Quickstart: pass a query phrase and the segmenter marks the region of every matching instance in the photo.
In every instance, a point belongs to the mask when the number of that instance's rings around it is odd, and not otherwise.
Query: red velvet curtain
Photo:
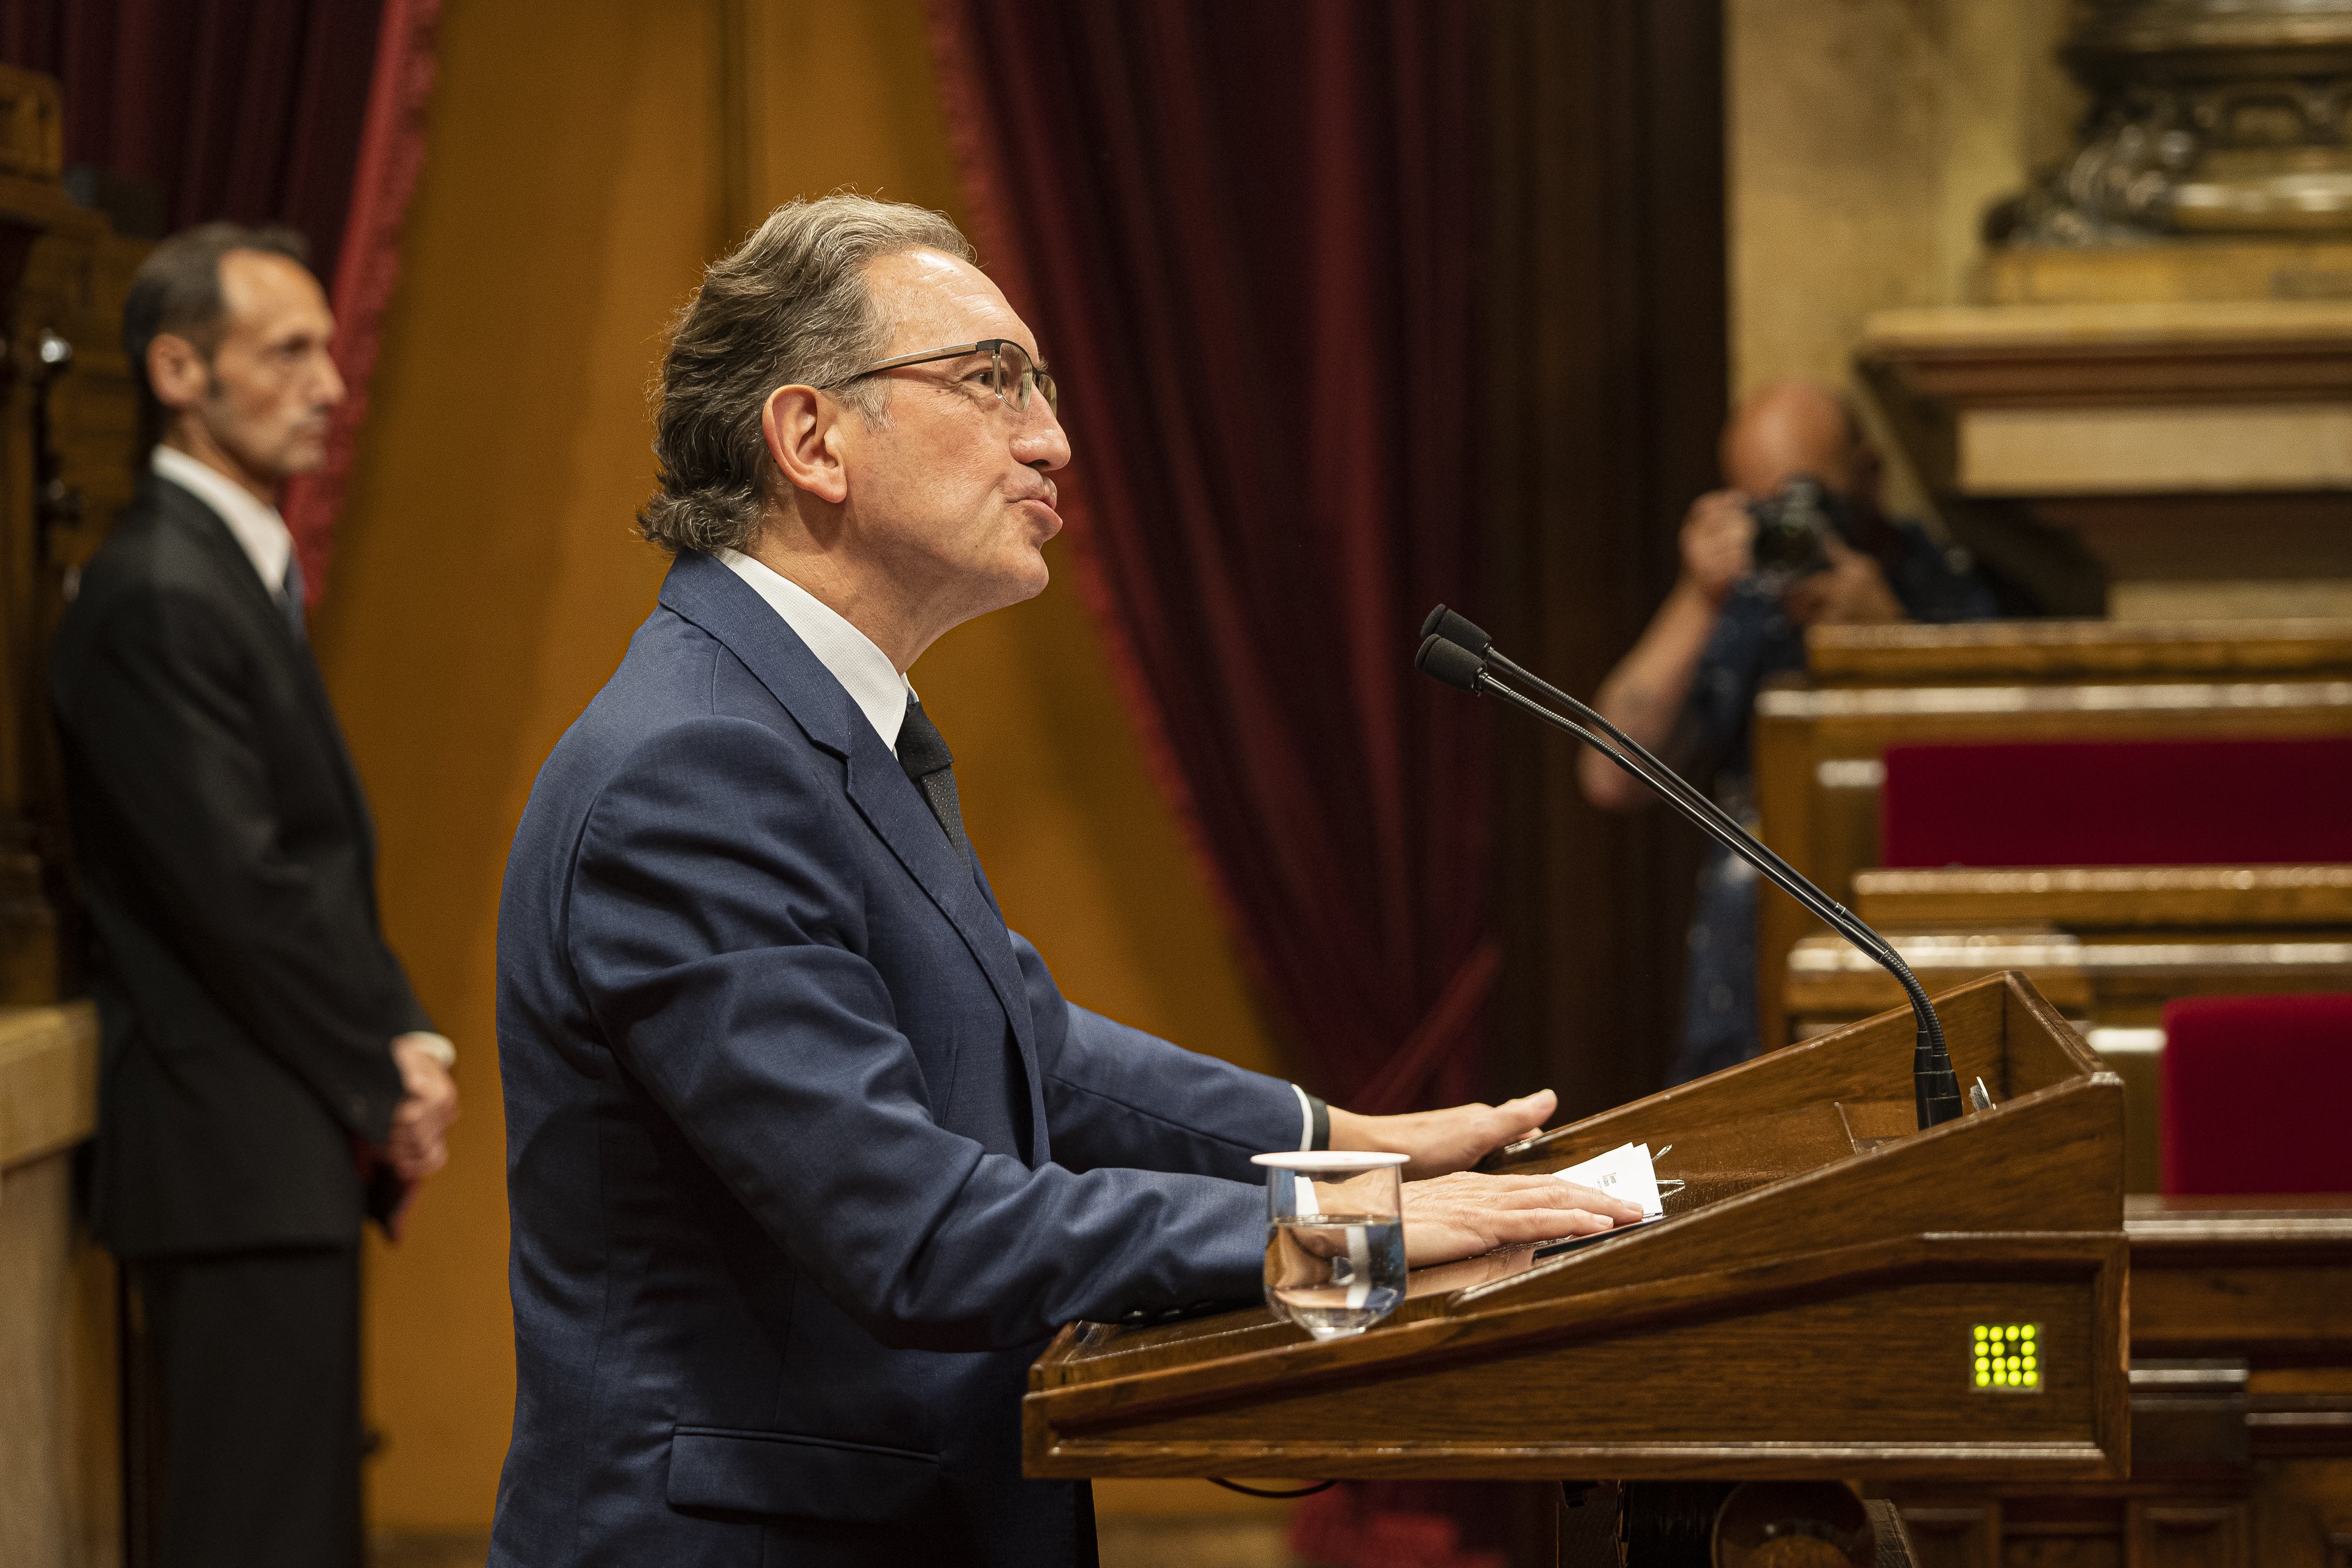
[[[1194,831],[1245,950],[1294,1033],[1310,1084],[1361,1112],[1463,1099],[1481,1087],[1476,1047],[1496,963],[1490,904],[1488,739],[1480,706],[1412,671],[1420,619],[1434,601],[1475,604],[1479,538],[1475,442],[1481,134],[1479,8],[1442,0],[1315,0],[1265,6],[1212,0],[932,0],[942,84],[985,262],[1033,327],[1066,389],[1063,412],[1077,455],[1066,484],[1075,557],[1164,782]]]
[[[64,83],[64,160],[153,188],[172,231],[213,219],[288,223],[310,238],[314,269],[329,283],[340,322],[336,353],[352,394],[338,413],[327,471],[296,486],[286,504],[313,602],[325,584],[333,516],[361,419],[383,311],[397,268],[397,228],[423,157],[424,111],[433,76],[432,30],[440,0],[0,0],[0,59],[57,77]]]
[[[0,0],[0,59],[59,78],[64,86],[66,161],[147,183],[160,193],[173,230],[215,218],[288,222],[311,239],[320,277],[332,277],[351,194],[383,0]]]

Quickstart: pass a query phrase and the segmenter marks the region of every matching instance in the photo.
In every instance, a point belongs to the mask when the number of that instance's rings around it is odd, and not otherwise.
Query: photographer
[[[1728,488],[1700,497],[1682,524],[1680,577],[1639,641],[1603,683],[1595,704],[1610,719],[1681,771],[1708,780],[1717,801],[1752,827],[1755,821],[1748,749],[1749,721],[1757,692],[1767,676],[1804,667],[1803,629],[1812,624],[1986,620],[1999,614],[1993,592],[1964,551],[1937,545],[1916,522],[1888,518],[1878,509],[1879,459],[1839,394],[1816,383],[1785,380],[1761,388],[1738,408],[1723,436],[1720,463]],[[1736,1063],[1757,1052],[1755,947],[1756,873],[1747,863],[1711,845],[1702,871],[1688,938],[1682,1030],[1670,1082],[1684,1082]],[[1589,801],[1603,810],[1628,810],[1652,803],[1649,790],[1589,748],[1580,758],[1580,781]]]

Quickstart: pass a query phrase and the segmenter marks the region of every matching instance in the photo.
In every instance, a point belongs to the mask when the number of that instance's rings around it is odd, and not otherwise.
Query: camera
[[[1749,502],[1748,510],[1758,528],[1754,543],[1755,581],[1760,590],[1775,596],[1801,580],[1829,569],[1831,562],[1823,541],[1832,537],[1847,539],[1847,502],[1811,475],[1801,474],[1790,477],[1773,496]]]

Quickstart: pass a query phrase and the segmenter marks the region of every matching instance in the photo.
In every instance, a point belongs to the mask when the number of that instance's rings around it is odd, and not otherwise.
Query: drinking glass
[[[1361,1333],[1394,1310],[1404,1298],[1406,1281],[1400,1168],[1407,1162],[1405,1155],[1344,1151],[1309,1151],[1255,1155],[1253,1161],[1267,1170],[1268,1215],[1264,1294],[1270,1311],[1300,1325],[1319,1341]]]

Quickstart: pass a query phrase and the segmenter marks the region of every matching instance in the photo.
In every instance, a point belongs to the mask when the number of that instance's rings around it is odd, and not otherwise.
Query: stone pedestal
[[[2052,570],[2035,549],[2087,554],[2105,580],[2106,612],[2130,618],[2352,613],[2352,301],[2271,299],[1971,306],[1882,312],[1870,318],[1856,363],[1957,538],[2017,577]],[[2080,612],[2091,608],[2077,600],[2049,607]]]

